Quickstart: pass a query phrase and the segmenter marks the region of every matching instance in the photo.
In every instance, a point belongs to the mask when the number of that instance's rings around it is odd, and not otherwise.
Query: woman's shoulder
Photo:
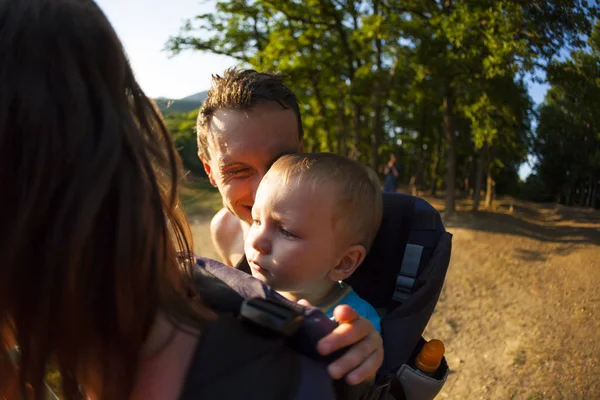
[[[134,385],[132,399],[136,400],[171,399],[177,399],[185,383],[187,373],[199,342],[200,332],[191,328],[187,329],[177,328],[164,316],[159,316],[149,335],[143,350],[136,381]]]

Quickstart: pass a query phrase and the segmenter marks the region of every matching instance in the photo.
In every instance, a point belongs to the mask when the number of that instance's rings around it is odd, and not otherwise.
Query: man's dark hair
[[[248,110],[261,103],[270,102],[276,102],[285,109],[291,109],[296,116],[299,139],[302,140],[303,130],[300,112],[297,98],[291,90],[285,85],[283,76],[279,73],[263,72],[258,72],[254,70],[243,70],[232,68],[225,71],[223,76],[213,74],[212,86],[199,112],[197,124],[198,153],[201,159],[209,160],[207,135],[210,122],[215,112],[220,109],[243,110]]]

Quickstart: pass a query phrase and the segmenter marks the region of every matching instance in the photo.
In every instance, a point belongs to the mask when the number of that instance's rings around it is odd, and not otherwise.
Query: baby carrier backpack
[[[432,399],[440,391],[447,377],[448,369],[445,358],[433,376],[428,376],[417,371],[413,361],[425,342],[422,335],[439,298],[450,260],[452,235],[446,232],[439,213],[426,201],[418,197],[397,193],[383,193],[383,219],[377,235],[366,259],[346,282],[354,289],[357,294],[377,309],[381,317],[381,331],[384,349],[384,362],[378,373],[378,384],[389,385],[389,397],[396,399]]]
[[[381,331],[384,347],[384,363],[378,372],[376,382],[369,387],[345,387],[340,381],[333,384],[337,398],[385,399],[433,399],[445,383],[448,371],[445,358],[436,372],[431,376],[420,373],[414,365],[414,359],[425,342],[422,334],[433,312],[441,291],[450,260],[452,235],[445,230],[439,214],[429,203],[417,197],[396,193],[384,193],[382,223],[369,253],[363,263],[346,282],[353,288],[358,295],[376,308],[381,317]],[[262,299],[269,305],[246,306],[246,312],[253,308],[253,318],[241,318],[247,321],[255,319],[251,324],[265,325],[268,331],[278,332],[282,329],[273,326],[288,326],[291,312],[299,322],[295,328],[286,331],[288,345],[310,359],[325,362],[337,358],[336,353],[324,361],[316,352],[316,342],[335,328],[335,322],[328,320],[319,310],[302,307],[285,299],[262,283],[249,275],[249,267],[244,259],[235,270],[212,260],[198,258],[196,273],[211,274],[246,300],[239,299],[229,306],[229,311],[241,315],[242,304],[252,299]],[[322,393],[330,389],[312,389]],[[222,298],[215,303],[227,303]],[[212,307],[220,306],[209,302]]]

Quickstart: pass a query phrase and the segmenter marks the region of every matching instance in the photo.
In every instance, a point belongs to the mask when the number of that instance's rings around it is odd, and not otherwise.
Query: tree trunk
[[[381,141],[382,133],[382,116],[381,95],[377,93],[375,103],[375,110],[373,132],[371,136],[371,166],[374,171],[377,171],[379,166],[379,154],[378,152]]]
[[[452,216],[455,212],[455,191],[456,169],[456,157],[455,140],[453,106],[453,94],[449,79],[446,80],[443,101],[444,123],[444,132],[446,151],[446,168],[445,181],[446,185],[445,206],[446,216]]]
[[[488,165],[486,192],[485,203],[485,208],[489,210],[492,206],[494,191],[495,183],[492,177],[491,171],[492,173],[491,162],[489,167]]]
[[[578,206],[585,206],[586,194],[586,187],[585,183],[579,183],[578,186],[580,192],[578,198]]]
[[[595,208],[596,208],[597,199],[598,193],[598,181],[597,179],[593,177],[592,194],[591,200],[590,207]]]
[[[343,94],[340,98],[338,105],[338,128],[341,130],[338,135],[337,154],[344,156],[348,156],[348,149],[347,144],[349,128],[348,119],[346,118],[345,105]]]
[[[424,148],[424,140],[426,135],[427,129],[427,120],[426,109],[425,105],[422,105],[421,128],[419,134],[418,144],[419,148],[419,159],[417,163],[416,180],[415,185],[417,189],[423,187],[424,176],[424,172],[427,159]],[[431,152],[433,149],[427,149]]]
[[[476,171],[476,176],[474,184],[473,201],[473,205],[472,210],[477,211],[479,207],[481,190],[485,165],[486,151],[487,144],[484,144],[484,147],[481,148],[478,153]]]
[[[430,169],[431,187],[430,186],[431,195],[435,196],[437,191],[437,187],[438,171],[439,163],[441,156],[441,138],[436,134],[434,148],[432,152],[432,157]]]
[[[333,144],[332,131],[328,126],[328,118],[326,109],[321,92],[317,78],[317,74],[313,74],[311,79],[312,87],[316,100],[317,100],[318,112],[321,120],[321,124],[324,130],[325,134],[326,144],[329,152],[334,152]]]
[[[590,176],[589,181],[587,197],[586,198],[586,202],[585,206],[587,207],[591,207],[592,198],[593,194],[592,195],[593,189],[593,178],[594,177]]]
[[[375,31],[376,63],[376,71],[375,75],[376,81],[374,93],[374,118],[373,131],[371,137],[371,167],[374,171],[378,171],[379,163],[379,155],[378,151],[381,142],[383,126],[382,115],[382,99],[385,97],[384,90],[385,85],[383,81],[384,77],[382,69],[382,42],[379,36],[379,32]],[[374,15],[379,16],[379,9],[380,1],[378,0],[373,1],[373,6]]]
[[[361,133],[362,129],[361,128],[362,124],[361,120],[362,112],[362,108],[359,104],[355,104],[354,107],[353,125],[354,135],[354,145],[350,152],[350,158],[355,159],[353,160],[358,160],[361,154],[360,148],[361,146],[362,137]]]

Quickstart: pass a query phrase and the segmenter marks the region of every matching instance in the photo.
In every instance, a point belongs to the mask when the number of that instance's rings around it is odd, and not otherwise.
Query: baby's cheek
[[[273,281],[273,286],[277,286],[276,290],[291,291],[296,290],[302,286],[304,282],[301,277],[291,271],[280,271],[280,273],[275,274]]]

